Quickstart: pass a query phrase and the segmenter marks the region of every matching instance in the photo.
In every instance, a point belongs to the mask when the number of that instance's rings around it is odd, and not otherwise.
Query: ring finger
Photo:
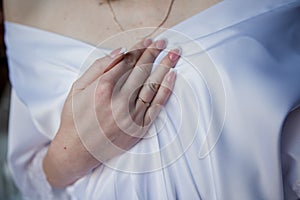
[[[165,56],[161,62],[150,76],[145,82],[143,86],[140,91],[136,100],[136,110],[139,111],[147,109],[150,105],[158,90],[165,76],[171,68],[173,68],[176,64],[179,58],[180,54],[180,50],[178,49],[173,49]]]

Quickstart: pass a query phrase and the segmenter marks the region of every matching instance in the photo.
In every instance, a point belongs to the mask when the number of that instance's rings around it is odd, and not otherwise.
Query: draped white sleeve
[[[21,190],[25,198],[32,199],[65,199],[70,198],[68,194],[67,190],[63,191],[53,190],[48,183],[45,178],[42,167],[42,162],[50,142],[58,129],[61,109],[65,98],[68,93],[72,83],[78,77],[78,69],[82,62],[93,48],[84,43],[57,35],[48,33],[32,28],[12,23],[6,22],[6,37],[7,53],[9,61],[10,73],[10,79],[13,86],[11,100],[8,161],[13,172],[13,176],[17,185]],[[74,57],[78,59],[71,59]]]
[[[164,110],[149,131],[151,137],[142,141],[127,153],[112,160],[105,166],[98,168],[63,191],[52,191],[44,177],[41,164],[45,152],[59,125],[62,106],[72,84],[81,72],[80,67],[95,48],[76,40],[33,28],[6,22],[6,41],[10,70],[10,77],[13,88],[10,122],[9,161],[16,183],[23,192],[31,198],[112,199],[260,199],[300,199],[300,133],[299,126],[300,118],[297,109],[300,104],[300,20],[300,2],[296,0],[264,0],[260,1],[242,0],[225,0],[215,6],[179,24],[171,29],[193,40],[186,41],[167,35],[170,46],[181,45],[183,50],[182,58],[176,67],[178,76],[174,90]],[[192,45],[205,49],[205,53]]]
[[[42,161],[47,149],[49,139],[47,138],[35,129],[30,115],[26,107],[19,99],[15,93],[15,91],[12,91],[11,100],[9,145],[10,146],[15,148],[10,148],[9,155],[9,160],[10,166],[14,173],[14,177],[18,187],[22,189],[23,197],[25,199],[56,199],[54,198],[65,199],[69,198],[67,192],[55,190],[53,190],[47,181],[42,168]],[[20,138],[24,133],[24,137]]]

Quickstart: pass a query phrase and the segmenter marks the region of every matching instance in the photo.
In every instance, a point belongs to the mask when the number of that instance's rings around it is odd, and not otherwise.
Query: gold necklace
[[[155,28],[151,33],[146,36],[145,37],[145,38],[150,36],[156,32],[167,20],[169,16],[173,6],[175,0],[171,0],[171,2],[169,6],[166,14],[160,23]],[[122,25],[117,18],[116,14],[111,3],[111,0],[107,0],[107,2],[109,6],[111,12],[113,16],[113,19],[114,21],[121,31],[125,31],[126,30]]]

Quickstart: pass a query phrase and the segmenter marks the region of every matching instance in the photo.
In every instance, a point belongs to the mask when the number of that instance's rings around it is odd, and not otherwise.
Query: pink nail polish
[[[112,58],[116,56],[125,52],[127,50],[125,48],[121,47],[119,48],[118,48],[114,50],[110,53],[110,57],[112,57]]]
[[[177,61],[181,53],[181,50],[179,49],[175,49],[171,51],[170,50],[168,57],[169,55],[169,59],[173,62]]]
[[[155,45],[157,47],[155,48],[162,49],[166,48],[166,45],[167,43],[165,39],[163,39],[156,41]]]
[[[145,47],[147,47],[152,44],[152,39],[148,38],[146,39],[145,39],[143,44],[144,44]]]

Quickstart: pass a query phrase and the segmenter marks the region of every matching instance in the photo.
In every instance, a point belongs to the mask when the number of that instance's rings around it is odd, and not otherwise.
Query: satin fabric
[[[300,199],[300,131],[297,123],[300,119],[299,115],[293,118],[295,122],[283,131],[283,125],[289,114],[299,106],[300,100],[300,22],[299,1],[265,0],[260,2],[227,0],[179,24],[171,29],[185,35],[179,36],[166,32],[170,47],[180,45],[183,50],[183,55],[176,68],[178,76],[174,91],[165,108],[149,131],[154,136],[142,141],[127,153],[114,159],[98,168],[63,191],[52,191],[46,181],[41,168],[41,161],[48,144],[55,134],[59,126],[61,109],[72,84],[83,71],[82,66],[92,62],[97,57],[109,52],[105,50],[98,51],[92,46],[73,39],[22,25],[6,22],[6,42],[10,68],[10,77],[13,87],[10,129],[9,160],[18,186],[29,196],[49,198],[94,199],[282,199]],[[34,181],[35,170],[41,174],[40,179]]]

